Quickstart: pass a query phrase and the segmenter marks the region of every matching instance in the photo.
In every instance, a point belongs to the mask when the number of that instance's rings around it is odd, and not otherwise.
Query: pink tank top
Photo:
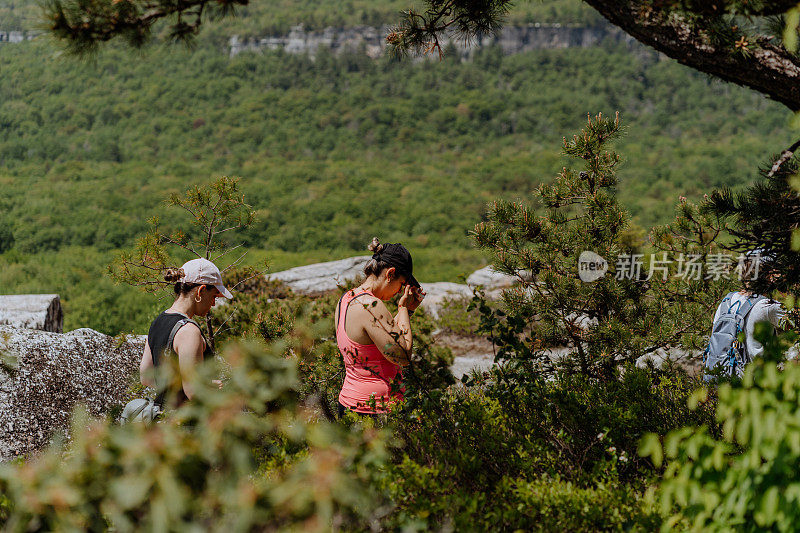
[[[365,294],[372,295],[370,291],[358,292],[350,290],[344,294],[339,303],[338,321],[336,333],[337,343],[345,364],[345,379],[338,399],[342,405],[359,413],[385,413],[390,402],[404,398],[401,389],[391,393],[391,383],[400,372],[400,367],[386,359],[375,344],[362,344],[352,341],[346,333],[345,327],[347,311],[350,303],[354,298]],[[375,409],[371,405],[371,398],[375,398]]]

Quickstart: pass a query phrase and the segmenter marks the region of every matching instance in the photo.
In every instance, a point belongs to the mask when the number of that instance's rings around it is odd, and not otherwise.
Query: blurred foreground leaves
[[[74,415],[71,440],[64,447],[58,442],[40,456],[18,464],[4,465],[0,471],[0,492],[7,497],[5,531],[136,531],[248,531],[258,529],[319,530],[365,528],[378,504],[365,479],[386,460],[386,432],[355,425],[350,427],[319,421],[312,408],[299,406],[295,392],[298,383],[294,358],[282,355],[290,351],[300,354],[309,343],[295,335],[293,347],[281,342],[266,347],[259,344],[230,344],[224,352],[228,378],[220,391],[210,385],[210,380],[218,371],[214,361],[204,366],[199,376],[197,400],[176,410],[160,422],[149,426],[134,424],[120,426],[109,420],[93,420],[80,408]]]

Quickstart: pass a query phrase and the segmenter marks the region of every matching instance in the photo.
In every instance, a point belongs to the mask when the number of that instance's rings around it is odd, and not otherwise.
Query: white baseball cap
[[[184,275],[179,281],[186,283],[209,284],[217,288],[225,298],[230,299],[233,297],[229,290],[224,287],[220,270],[209,260],[202,258],[198,258],[186,262],[181,268]]]

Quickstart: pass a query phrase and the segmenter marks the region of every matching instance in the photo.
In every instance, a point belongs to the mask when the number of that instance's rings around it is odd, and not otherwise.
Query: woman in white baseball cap
[[[231,293],[224,287],[219,269],[209,260],[199,258],[188,261],[179,269],[169,269],[164,278],[167,282],[175,282],[174,289],[176,297],[172,305],[155,319],[151,325],[140,366],[140,378],[143,385],[159,389],[159,394],[155,402],[160,409],[164,408],[166,384],[159,379],[158,367],[164,362],[164,357],[177,356],[177,370],[175,378],[180,380],[175,401],[175,407],[193,398],[194,392],[191,385],[191,378],[198,364],[211,355],[212,351],[198,324],[192,318],[196,316],[205,316],[215,304],[218,297],[232,298]]]

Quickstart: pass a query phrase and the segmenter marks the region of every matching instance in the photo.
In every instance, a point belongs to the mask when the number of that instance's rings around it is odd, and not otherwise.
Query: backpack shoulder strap
[[[736,314],[742,316],[744,321],[746,319],[749,313],[756,304],[766,297],[758,295],[754,295],[747,298],[743,304],[739,308]]]
[[[731,307],[730,303],[732,300],[734,294],[737,294],[734,292],[729,292],[723,297],[718,306],[718,312],[720,316],[724,314],[729,313]]]
[[[190,323],[197,327],[197,328],[206,347],[208,349],[209,343],[204,334],[199,324],[195,321],[191,319],[187,318],[183,318],[176,323],[173,327],[169,335],[167,347],[173,351],[175,351],[173,345],[175,336],[176,336],[178,331],[186,324]]]
[[[188,318],[182,318],[174,325],[170,333],[168,338],[167,347],[174,352],[174,347],[173,345],[174,339],[178,331],[186,324],[190,322],[197,324],[192,320]],[[201,333],[202,336],[202,330]]]
[[[758,302],[767,298],[760,295],[754,295],[747,298],[746,302],[742,305],[737,313],[737,317],[741,315],[741,331],[747,332],[747,321],[749,314]],[[743,352],[743,357],[746,362],[750,362],[751,359],[747,345],[747,341],[745,340],[741,347]]]

